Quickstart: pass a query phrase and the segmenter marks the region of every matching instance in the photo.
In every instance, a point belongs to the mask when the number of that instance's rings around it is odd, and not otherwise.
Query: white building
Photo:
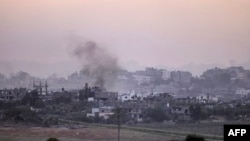
[[[115,113],[113,111],[114,107],[108,106],[104,106],[106,107],[102,107],[98,108],[100,109],[99,113],[99,117],[104,118],[102,119],[107,119]]]
[[[87,113],[87,117],[93,117],[97,116],[99,112],[99,108],[92,108],[91,113]]]
[[[139,100],[143,99],[143,95],[141,93],[137,93],[134,91],[129,92],[131,93],[126,93],[122,94],[119,96],[119,100],[123,101],[121,102],[132,100]]]
[[[122,102],[126,101],[131,100],[130,94],[126,94],[128,93],[120,95],[119,101],[120,99]]]
[[[88,100],[88,102],[93,102],[94,101],[94,97],[89,97]]]
[[[244,96],[248,96],[246,95],[250,94],[250,90],[247,90],[243,88],[238,88],[240,89],[236,89],[235,94],[237,95]]]
[[[208,94],[202,94],[198,96],[197,95],[196,100],[198,100],[199,103],[216,103],[220,100],[218,99],[220,98],[211,96]]]
[[[114,107],[107,106],[103,106],[105,107],[93,108],[92,109],[91,113],[87,113],[87,117],[93,117],[97,116],[104,119],[108,119],[110,116],[114,114],[113,111]]]

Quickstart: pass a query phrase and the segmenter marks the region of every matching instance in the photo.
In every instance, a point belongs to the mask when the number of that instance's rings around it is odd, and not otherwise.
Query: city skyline
[[[250,49],[250,2],[246,0],[229,1],[225,0],[200,1],[196,0],[182,1],[149,0],[143,1],[139,0],[117,1],[112,0],[100,1],[95,0],[71,1],[63,0],[47,1],[49,0],[37,1],[25,0],[21,2],[16,0],[1,0],[0,5],[0,72],[5,74],[15,72],[22,70],[28,72],[33,75],[45,77],[55,73],[64,77],[73,72],[81,69],[81,64],[76,58],[72,56],[72,43],[76,44],[83,41],[93,41],[116,57],[120,63],[121,67],[131,70],[140,69],[144,67],[157,67],[161,68],[187,70],[196,75],[209,68],[214,67],[242,66],[248,69],[250,68],[250,60],[248,53]]]

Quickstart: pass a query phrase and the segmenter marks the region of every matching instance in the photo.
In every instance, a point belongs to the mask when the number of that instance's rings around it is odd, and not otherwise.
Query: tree
[[[84,91],[83,90],[79,90],[79,99],[80,101],[84,101]]]
[[[33,107],[40,108],[44,108],[45,106],[44,100],[43,102],[42,99],[39,98],[38,91],[36,90],[31,91],[33,92],[27,93],[26,94],[23,98],[21,102],[23,105],[29,105]]]
[[[124,122],[128,121],[128,116],[127,118],[126,113],[124,109],[119,107],[117,107],[112,110],[112,111],[114,114],[110,116],[110,118],[106,121],[109,123],[117,124],[118,123],[118,119],[119,117],[119,122],[122,123],[126,123]]]
[[[164,109],[160,107],[155,107],[157,108],[150,108],[146,109],[146,116],[151,118],[153,120],[157,122],[162,122],[167,119],[167,117]]]
[[[94,94],[91,90],[91,89],[88,85],[88,83],[86,83],[84,89],[79,91],[79,100],[82,101],[86,100],[90,97],[93,97],[94,95]]]
[[[68,104],[72,102],[71,97],[67,94],[69,93],[65,93],[65,94],[58,96],[54,98],[55,104],[62,104],[60,103]]]
[[[197,104],[195,105],[191,105],[190,107],[190,111],[192,119],[196,121],[207,118],[208,117],[208,113],[206,109],[202,108],[201,105]]]
[[[18,107],[20,108],[15,107],[5,111],[4,114],[6,118],[11,119],[16,119],[14,120],[19,121],[30,122],[37,123],[41,122],[41,118],[33,111],[32,111],[27,107]]]

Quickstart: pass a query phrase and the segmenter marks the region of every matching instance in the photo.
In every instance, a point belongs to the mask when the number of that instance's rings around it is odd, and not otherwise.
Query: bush
[[[158,122],[162,122],[167,119],[168,119],[168,118],[163,108],[159,107],[155,107],[157,108],[150,108],[146,109],[146,110],[145,112],[147,117],[149,117],[154,121]]]
[[[26,107],[13,107],[15,108],[11,108],[5,111],[4,114],[7,119],[14,119],[16,121],[20,121],[32,123],[41,123],[42,120],[41,119],[37,113],[35,112],[30,110],[30,108]]]
[[[205,139],[203,137],[195,135],[188,135],[185,140],[186,141],[205,141]]]
[[[48,139],[46,140],[48,141],[60,141],[56,138],[50,138]]]

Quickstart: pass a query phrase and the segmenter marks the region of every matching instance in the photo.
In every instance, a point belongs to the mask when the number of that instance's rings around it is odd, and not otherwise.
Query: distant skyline
[[[203,71],[209,68],[215,67],[242,66],[250,70],[250,0],[142,0],[45,0],[0,0],[0,72],[6,74],[16,72],[21,70],[40,77],[47,77],[54,73],[64,77],[75,71],[81,70],[81,64],[72,54],[72,44],[76,44],[80,41],[93,41],[118,58],[120,63],[121,67],[131,70],[140,69],[144,67],[159,67],[173,70],[175,69],[191,71],[194,75],[198,75]]]

